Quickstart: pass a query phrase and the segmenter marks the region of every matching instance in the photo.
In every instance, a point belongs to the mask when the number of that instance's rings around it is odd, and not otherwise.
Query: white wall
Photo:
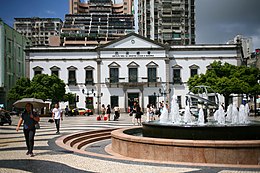
[[[106,85],[105,79],[109,77],[109,66],[111,63],[115,63],[119,65],[119,78],[125,78],[124,80],[120,80],[120,82],[128,82],[128,66],[132,61],[139,65],[138,70],[138,78],[147,77],[147,64],[154,62],[157,66],[157,77],[159,77],[164,84],[167,80],[167,70],[165,61],[166,57],[166,50],[154,43],[140,38],[130,36],[130,37],[108,45],[106,50],[105,46],[100,53],[101,63],[101,91],[103,94],[100,103],[105,105],[110,104],[110,96],[116,95],[119,99],[119,107],[124,108],[126,104],[128,97],[127,93],[139,93],[139,99],[144,107],[145,108],[148,103],[148,97],[154,93],[158,94],[159,90],[162,86],[156,86],[148,87],[144,84],[143,93],[144,98],[142,101],[140,89],[128,87],[124,93],[123,87],[110,87]],[[29,56],[30,60],[30,77],[32,80],[34,73],[33,68],[37,66],[43,68],[43,73],[47,74],[51,74],[50,67],[55,66],[60,68],[59,76],[66,83],[68,83],[68,67],[73,66],[77,68],[76,75],[78,85],[74,86],[66,86],[66,92],[71,92],[79,96],[79,102],[77,103],[77,107],[85,107],[85,97],[87,96],[82,93],[83,88],[87,94],[93,88],[96,94],[97,86],[85,86],[85,67],[90,66],[94,68],[93,73],[94,83],[97,83],[97,62],[98,52],[94,52],[90,49],[86,49],[83,53],[82,46],[78,48],[79,51],[75,51],[77,47],[71,48],[74,51],[68,51],[66,47],[61,47],[59,50],[50,52],[48,50],[53,48],[43,48],[46,50],[44,51],[37,47]],[[185,96],[188,92],[187,82],[190,76],[190,66],[195,65],[199,66],[198,73],[206,73],[206,67],[215,60],[229,63],[234,65],[238,65],[236,46],[232,45],[199,46],[193,45],[195,46],[177,46],[169,52],[170,63],[169,64],[169,78],[172,83],[173,70],[172,67],[177,64],[182,67],[181,70],[181,77],[184,84],[180,85],[169,85],[172,90],[171,94],[180,95],[182,98],[182,106],[185,107]],[[97,98],[93,98],[94,106],[97,110]],[[129,44],[134,39],[136,44]],[[150,47],[156,47],[159,49],[148,48],[150,43]],[[159,101],[161,101],[165,98],[160,97]],[[147,54],[149,50],[151,54]],[[130,52],[127,56],[126,52]],[[141,52],[138,56],[137,52]],[[142,81],[147,83],[147,80]],[[140,46],[143,44],[144,47]]]

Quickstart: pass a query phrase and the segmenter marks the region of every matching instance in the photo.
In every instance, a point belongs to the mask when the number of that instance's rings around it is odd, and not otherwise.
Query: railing
[[[146,85],[149,87],[150,86],[156,86],[162,82],[161,78],[159,77],[152,78],[144,77],[136,77],[138,78],[130,77],[124,77],[122,78],[105,78],[105,83],[111,87],[118,87],[124,85],[122,86],[127,86],[132,87]]]
[[[93,79],[85,79],[85,85],[94,85],[94,83]]]
[[[183,83],[181,78],[179,77],[175,77],[177,78],[173,78],[173,84],[180,84],[181,85]]]
[[[77,79],[68,79],[68,85],[77,85],[76,80]]]

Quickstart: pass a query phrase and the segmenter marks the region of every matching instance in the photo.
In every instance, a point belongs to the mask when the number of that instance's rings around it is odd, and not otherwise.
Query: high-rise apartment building
[[[70,0],[70,14],[81,14],[100,13],[121,14],[132,14],[133,8],[133,0],[122,0],[122,3],[114,3],[110,0],[90,0],[86,3],[87,2],[81,2],[81,0]]]
[[[24,36],[23,36],[12,28],[6,24],[0,19],[0,107],[3,107],[10,110],[11,106],[11,102],[8,102],[7,100],[8,93],[11,88],[15,85],[17,80],[21,77],[25,77],[25,55],[26,57],[24,50],[27,45],[30,45],[30,41]]]
[[[34,17],[32,18],[15,18],[14,27],[14,29],[31,40],[33,46],[34,45],[44,45],[46,46],[50,45],[50,40],[51,38],[56,36],[60,36],[60,33],[62,25],[62,20],[58,18],[42,18]]]
[[[124,0],[122,4],[113,4],[111,0],[90,0],[87,2],[82,2],[79,0],[70,0],[70,14],[65,15],[65,20],[62,28],[61,41],[64,46],[68,45],[73,46],[92,46],[100,44],[104,44],[109,42],[129,33],[134,32],[134,17],[131,13],[132,5],[130,0]]]
[[[138,20],[139,34],[146,37],[161,43],[167,43],[171,45],[186,45],[195,44],[195,7],[194,0],[139,0],[138,7]]]
[[[242,35],[238,35],[236,36],[232,39],[227,42],[227,44],[241,44],[241,48],[243,49],[243,57],[247,59],[251,57],[252,53],[254,52],[253,47],[253,42],[251,37],[245,37]]]

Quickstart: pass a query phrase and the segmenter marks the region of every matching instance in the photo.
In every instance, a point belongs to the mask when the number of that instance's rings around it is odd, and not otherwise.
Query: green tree
[[[39,74],[41,75],[37,75],[32,79],[31,84],[31,88],[32,94],[31,92],[31,97],[38,98],[45,100],[50,99],[52,100],[52,103],[55,103],[63,100],[65,93],[65,83],[55,75],[52,75],[50,76],[46,74]]]
[[[201,85],[208,85],[218,93],[223,95],[225,98],[225,104],[227,107],[228,100],[231,94],[248,94],[259,93],[260,91],[258,82],[260,74],[258,69],[250,67],[242,66],[237,66],[226,63],[223,64],[219,61],[215,61],[209,66],[212,67],[208,69],[205,74],[196,75],[188,80],[189,89],[193,88],[194,86]]]
[[[16,85],[12,88],[11,87],[11,91],[10,89],[8,95],[8,100],[13,102],[14,101],[18,100],[23,98],[30,97],[30,82],[31,82],[29,78],[22,77],[21,79],[20,77],[20,79],[16,81]]]
[[[68,93],[64,95],[63,100],[64,101],[68,101],[69,103],[69,107],[71,108],[75,108],[76,106],[75,105],[75,101],[76,99],[75,94],[72,93]]]
[[[8,96],[9,100],[14,101],[18,100],[23,98],[30,97],[46,100],[51,99],[53,104],[60,101],[64,101],[65,89],[65,83],[55,75],[50,76],[46,74],[41,74],[34,76],[34,77],[31,82],[28,78],[22,78],[17,81],[15,86],[9,91]]]

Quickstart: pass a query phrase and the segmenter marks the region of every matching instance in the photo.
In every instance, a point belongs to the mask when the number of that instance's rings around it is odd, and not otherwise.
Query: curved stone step
[[[115,128],[111,129],[106,129],[96,130],[84,132],[79,133],[66,136],[62,141],[64,142],[62,143],[71,148],[73,148],[78,150],[82,150],[86,148],[85,146],[94,142],[111,138],[111,131],[112,131],[119,128]]]
[[[110,139],[111,138],[111,134],[106,135],[102,136],[101,136],[89,139],[81,142],[76,145],[78,146],[74,146],[78,148],[77,149],[81,150],[85,150],[86,146],[89,144],[99,141],[107,139]]]
[[[108,131],[110,132],[118,128],[114,128],[112,129],[107,129],[95,130],[84,132],[73,134],[68,136],[63,139],[63,143],[65,144],[70,140],[72,140],[79,137],[92,134],[99,132],[101,133],[102,132],[108,132]]]
[[[106,135],[110,135],[111,137],[111,132],[100,132],[102,133],[97,133],[85,135],[77,138],[72,139],[68,144],[72,147],[73,147],[77,144],[82,143],[80,142],[84,141],[98,137]]]

